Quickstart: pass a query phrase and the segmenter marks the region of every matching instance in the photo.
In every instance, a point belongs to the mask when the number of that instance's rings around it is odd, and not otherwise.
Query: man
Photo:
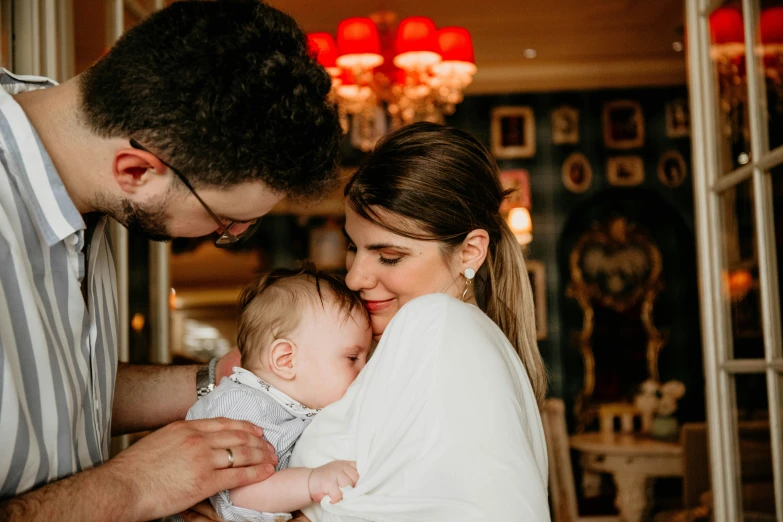
[[[181,511],[218,491],[262,480],[271,474],[276,460],[258,429],[249,424],[221,419],[178,423],[196,399],[196,367],[117,367],[117,309],[115,276],[107,232],[107,216],[154,239],[203,236],[217,231],[220,244],[232,243],[284,196],[305,197],[320,194],[333,183],[340,132],[335,108],[326,101],[330,78],[308,53],[305,36],[291,18],[257,1],[223,0],[219,2],[176,2],[129,31],[105,57],[82,75],[57,86],[43,78],[19,77],[0,69],[0,341],[0,520],[146,521]],[[164,426],[108,461],[111,435],[155,429]]]

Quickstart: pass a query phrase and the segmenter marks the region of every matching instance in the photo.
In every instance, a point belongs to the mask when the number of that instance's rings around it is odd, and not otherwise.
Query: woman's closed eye
[[[392,266],[395,265],[401,261],[403,256],[399,256],[395,257],[391,256],[386,256],[382,254],[380,254],[379,259],[380,263],[386,265]]]

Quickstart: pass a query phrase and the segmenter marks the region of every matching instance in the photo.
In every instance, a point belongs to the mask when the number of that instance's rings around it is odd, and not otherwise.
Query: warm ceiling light
[[[532,59],[536,58],[537,54],[536,50],[532,48],[528,48],[523,51],[523,55],[525,58]]]
[[[380,51],[380,39],[376,25],[370,18],[357,17],[344,20],[339,24],[337,34],[337,47],[341,53],[336,60],[337,66],[350,69],[355,68],[370,69],[381,65],[384,61]]]
[[[322,32],[320,33],[312,33],[307,35],[308,39],[308,44],[310,51],[316,55],[319,63],[334,77],[340,74],[340,69],[336,66],[337,52],[336,44],[333,38],[329,33]]]
[[[715,10],[709,17],[709,22],[711,34],[713,54],[734,55],[742,54],[744,50],[744,30],[741,12],[736,9],[728,7],[722,7]]]
[[[474,75],[477,69],[475,65],[474,52],[470,34],[465,28],[459,27],[444,27],[438,31],[438,45],[441,61],[432,65],[432,70],[438,74],[449,74],[453,72],[460,74],[465,74]]]
[[[428,67],[441,61],[441,57],[438,53],[438,36],[434,22],[426,17],[419,16],[406,18],[399,24],[395,44],[397,54],[394,58],[394,64],[398,67],[411,71],[424,70]]]
[[[444,115],[453,113],[456,105],[462,101],[465,88],[471,83],[476,72],[472,40],[468,30],[460,27],[444,27],[438,31],[432,19],[419,16],[404,19],[397,26],[395,13],[385,11],[368,18],[357,17],[344,20],[339,23],[335,47],[327,33],[314,33],[308,36],[310,47],[321,65],[328,69],[332,77],[332,86],[343,128],[351,137],[352,145],[368,151],[387,130],[418,121],[444,122]]]

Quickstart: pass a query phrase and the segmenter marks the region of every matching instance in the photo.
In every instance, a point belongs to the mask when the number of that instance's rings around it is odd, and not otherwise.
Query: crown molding
[[[594,89],[686,85],[686,68],[684,58],[673,59],[649,59],[614,61],[537,63],[533,60],[515,64],[493,65],[479,64],[478,71],[473,82],[465,91],[466,95]]]

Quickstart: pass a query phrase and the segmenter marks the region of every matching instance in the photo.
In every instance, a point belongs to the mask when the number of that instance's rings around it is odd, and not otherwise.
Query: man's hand
[[[342,493],[340,488],[355,485],[359,478],[355,462],[337,460],[317,468],[313,469],[310,475],[308,485],[311,498],[314,502],[320,502],[326,495],[330,496],[331,503],[334,504],[342,500]]]
[[[179,514],[186,522],[225,522],[216,512],[208,499]]]
[[[185,510],[217,492],[262,481],[272,475],[278,459],[271,445],[262,438],[262,430],[247,422],[220,418],[175,422],[145,437],[100,468],[113,479],[126,484],[136,512],[131,519],[146,520],[158,518]],[[227,449],[231,450],[234,463],[230,468]]]

